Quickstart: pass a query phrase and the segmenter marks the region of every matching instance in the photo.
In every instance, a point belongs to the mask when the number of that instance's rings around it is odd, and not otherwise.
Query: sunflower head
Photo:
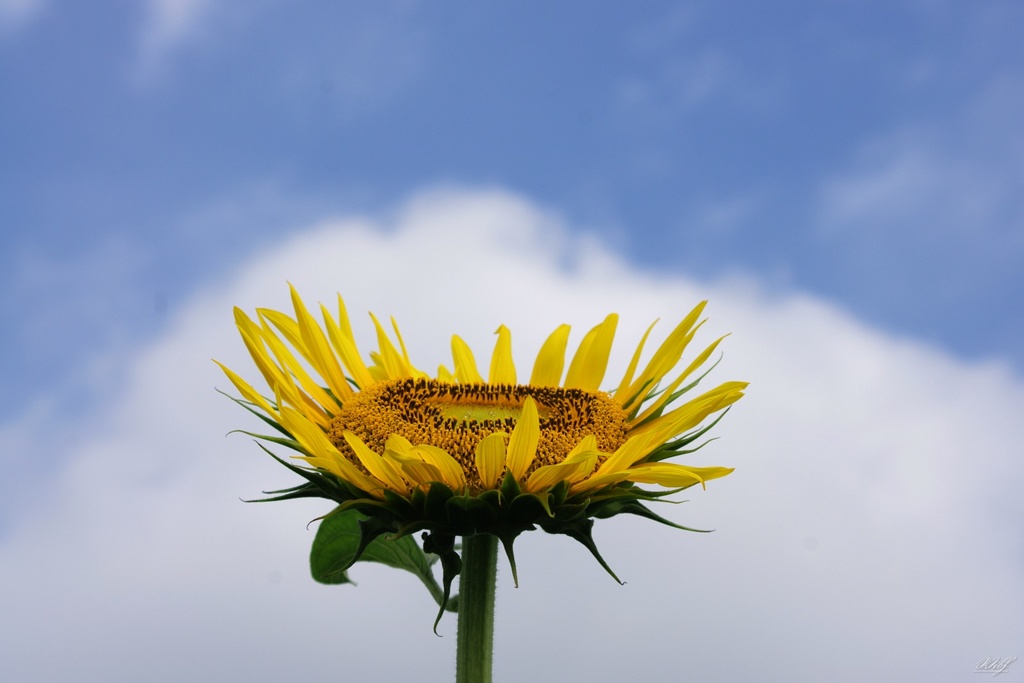
[[[565,369],[569,325],[559,326],[541,346],[528,381],[520,384],[512,358],[510,330],[501,325],[485,380],[468,345],[456,335],[452,338],[453,370],[441,366],[433,377],[413,366],[400,332],[392,319],[394,341],[372,313],[378,346],[366,362],[357,347],[343,300],[338,296],[336,314],[321,304],[319,321],[291,288],[294,315],[258,308],[254,319],[236,307],[235,320],[243,340],[271,393],[260,392],[234,372],[220,365],[242,398],[236,400],[274,428],[280,435],[255,437],[292,449],[299,464],[274,457],[306,481],[294,488],[272,492],[269,501],[318,496],[338,502],[337,512],[358,511],[362,516],[358,554],[383,533],[398,537],[423,531],[425,551],[440,554],[445,572],[445,594],[460,566],[454,539],[475,534],[493,534],[503,542],[515,575],[513,542],[521,532],[538,528],[576,538],[611,572],[592,541],[593,520],[628,512],[684,529],[652,512],[644,503],[730,473],[731,468],[690,466],[666,461],[704,446],[696,443],[744,393],[745,382],[727,382],[693,396],[722,337],[713,341],[679,371],[681,358],[700,326],[705,302],[698,304],[671,332],[641,368],[641,357],[653,324],[642,337],[620,382],[610,391],[601,390],[618,320],[613,313],[586,334]],[[660,485],[659,490],[644,489],[641,484]]]

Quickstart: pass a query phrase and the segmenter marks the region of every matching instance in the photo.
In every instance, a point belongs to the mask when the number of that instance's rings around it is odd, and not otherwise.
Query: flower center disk
[[[475,467],[476,447],[480,440],[495,432],[511,433],[520,416],[526,396],[532,397],[538,406],[540,434],[536,456],[530,470],[561,462],[584,437],[594,435],[600,451],[613,453],[626,439],[628,416],[618,403],[605,393],[578,389],[524,385],[456,384],[424,379],[397,379],[377,383],[353,395],[331,422],[329,437],[336,446],[350,457],[355,456],[342,435],[350,430],[376,452],[383,453],[388,436],[399,434],[414,444],[428,444],[442,448],[462,465],[472,489],[481,486]]]

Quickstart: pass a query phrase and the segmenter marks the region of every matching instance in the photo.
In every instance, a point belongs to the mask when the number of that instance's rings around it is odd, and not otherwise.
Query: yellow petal
[[[256,404],[270,417],[276,417],[276,411],[267,400],[262,397],[256,390],[238,375],[222,364],[215,360],[214,361],[223,371],[245,400]]]
[[[380,382],[387,381],[390,377],[388,372],[384,365],[384,361],[380,354],[376,352],[371,352],[370,357],[372,365],[368,367],[368,371],[375,382]]]
[[[625,407],[636,401],[643,402],[648,394],[655,390],[662,377],[670,371],[677,363],[695,331],[694,327],[707,302],[702,301],[677,325],[657,350],[642,372],[625,391],[621,399]],[[642,395],[636,395],[643,389]]]
[[[520,416],[510,436],[506,460],[507,469],[518,481],[522,479],[532,463],[535,456],[540,434],[539,419],[536,403],[532,397],[527,395]]]
[[[329,469],[362,490],[380,497],[380,491],[384,486],[380,480],[367,476],[344,457],[327,437],[321,429],[311,422],[299,411],[285,407],[280,410],[281,425],[314,457],[333,464]]]
[[[262,334],[258,325],[253,321],[239,308],[235,306],[234,311],[235,322],[246,347],[262,375],[268,387],[273,387],[274,384],[282,381],[280,377],[281,371],[268,354],[262,339]]]
[[[478,444],[476,450],[475,464],[484,489],[491,489],[495,488],[504,468],[506,457],[506,446],[505,441],[508,435],[503,432],[495,432],[483,438]]]
[[[604,377],[618,320],[618,314],[610,314],[603,322],[592,329],[584,338],[571,363],[565,379],[564,387],[573,387],[591,391],[599,390]]]
[[[569,475],[575,472],[578,467],[578,463],[567,463],[563,462],[555,464],[542,466],[532,473],[523,486],[523,490],[527,492],[534,493],[550,489],[563,480],[567,480]]]
[[[542,346],[535,361],[530,381],[531,386],[559,386],[564,368],[565,354],[570,329],[570,325],[564,324],[558,327],[547,339]]]
[[[337,477],[344,479],[341,469],[339,468],[337,460],[333,459],[327,459],[317,456],[295,455],[291,455],[290,458],[301,460],[307,463],[317,469],[324,470],[333,474]],[[367,492],[376,495],[380,489]]]
[[[408,493],[410,489],[408,482],[393,465],[371,449],[356,435],[349,431],[344,431],[343,436],[356,455],[360,462],[370,474],[385,483],[388,488],[400,493]]]
[[[235,308],[235,318],[243,341],[268,384],[278,397],[278,406],[283,405],[282,400],[291,406],[305,413],[318,424],[323,427],[329,425],[330,418],[318,404],[296,386],[286,362],[279,359],[275,362],[274,358],[266,352],[265,344],[269,344],[273,349],[275,344],[283,356],[291,358],[292,365],[296,367],[312,390],[316,391],[318,387],[308,376],[284,345],[277,337],[258,326],[241,311]],[[324,393],[325,400],[330,398]]]
[[[630,430],[630,435],[650,435],[652,441],[664,442],[674,436],[695,426],[712,413],[721,410],[742,398],[744,389],[749,385],[745,382],[726,382],[644,425]]]
[[[287,368],[286,378],[288,384],[292,384],[289,374],[295,378],[311,401],[301,400],[297,407],[304,410],[306,406],[316,406],[316,410],[325,413],[329,410],[333,413],[338,407],[338,402],[315,381],[282,341],[276,336],[271,328],[264,322],[262,330],[263,340],[268,346],[282,368]]]
[[[562,481],[567,481],[571,483],[578,481],[591,473],[599,455],[597,451],[584,451],[559,463],[540,467],[531,474],[523,488],[528,492],[535,492],[548,490]]]
[[[374,383],[373,379],[361,357],[354,339],[347,334],[343,325],[336,323],[325,306],[321,305],[321,310],[332,346],[351,377],[359,389],[365,389]]]
[[[417,486],[421,487],[432,482],[440,482],[453,487],[446,476],[431,459],[427,458],[404,437],[398,434],[391,434],[387,440],[383,457],[398,464],[405,476]]]
[[[411,374],[403,356],[399,353],[387,336],[382,326],[374,314],[370,313],[372,319],[377,333],[379,352],[383,367],[387,373],[389,379],[396,379],[410,377]]]
[[[722,340],[729,335],[725,335],[716,340],[699,355],[662,393],[655,401],[639,415],[635,418],[634,422],[638,423],[642,422],[648,417],[664,406],[672,397],[672,395],[685,380],[699,367],[707,360]]]
[[[641,466],[629,470],[628,480],[639,483],[652,483],[670,488],[687,487],[700,482],[703,488],[706,481],[723,477],[733,472],[735,468],[713,467],[690,467],[673,463],[660,462]]]
[[[437,375],[437,380],[441,382],[450,383],[455,384],[456,380],[453,374],[443,365],[439,365]]]
[[[342,297],[339,292],[337,295],[338,307],[338,327],[343,336],[349,339],[353,340],[355,339],[350,322],[346,307]]]
[[[270,309],[262,308],[257,308],[256,310],[259,320],[269,321],[284,337],[292,346],[300,351],[300,353],[306,354],[298,323],[290,317],[284,313]]]
[[[338,316],[337,327],[341,334],[341,338],[348,341],[351,345],[346,345],[344,354],[339,353],[356,382],[361,389],[375,382],[367,371],[357,347],[345,304],[342,297],[338,293]]]
[[[306,308],[294,286],[289,285],[293,304],[300,333],[307,352],[307,359],[326,382],[328,386],[339,400],[351,393],[341,367],[322,329]],[[329,409],[332,404],[328,402],[323,406]]]
[[[568,473],[566,479],[571,483],[575,483],[592,475],[599,459],[602,454],[597,451],[585,451],[565,460],[566,463],[574,462],[577,466],[575,471]]]
[[[443,476],[437,468],[415,456],[410,454],[402,454],[392,450],[386,446],[383,459],[399,470],[414,486],[422,487],[432,482],[443,482]]]
[[[405,343],[394,317],[391,317],[390,320],[394,331],[399,342],[406,370],[411,377],[428,379],[428,375],[414,367],[409,356]]]
[[[649,435],[630,436],[611,456],[610,455],[598,469],[595,475],[609,474],[625,470],[648,454],[653,440]]]
[[[455,369],[455,376],[460,383],[483,383],[484,381],[479,373],[471,350],[467,344],[457,335],[453,335],[452,340],[452,350]]]
[[[493,384],[505,384],[512,385],[516,384],[516,372],[512,356],[511,341],[511,333],[505,325],[501,325],[496,331],[498,337],[492,356],[488,383]]]
[[[434,466],[417,459],[403,459],[400,464],[403,475],[417,486],[424,487],[433,482],[445,483],[444,479],[440,471]]]
[[[570,494],[576,494],[615,484],[624,481],[628,478],[629,470],[623,470],[604,474],[595,475],[577,482],[570,486]]]
[[[626,393],[631,384],[644,347],[649,335],[659,320],[655,320],[647,329],[641,339],[637,347],[626,371],[618,387],[613,396],[620,404],[624,404],[630,398]]]
[[[569,461],[574,459],[580,454],[585,452],[598,450],[597,445],[596,436],[592,435],[588,435],[579,442],[566,457],[564,461]]]
[[[444,450],[438,447],[427,444],[422,444],[413,448],[414,453],[426,463],[437,469],[442,477],[441,481],[457,492],[465,489],[467,485],[464,471],[460,463]]]
[[[391,434],[386,441],[385,448],[409,457],[414,457],[413,450],[413,446],[410,441],[400,434]]]

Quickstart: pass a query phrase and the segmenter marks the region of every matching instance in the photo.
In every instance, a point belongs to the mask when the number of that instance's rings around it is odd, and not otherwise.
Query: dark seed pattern
[[[333,443],[356,463],[355,455],[342,436],[345,431],[351,431],[377,453],[383,453],[387,437],[397,433],[415,444],[429,444],[444,449],[462,465],[472,490],[481,486],[475,467],[476,447],[480,440],[492,433],[501,431],[510,434],[515,426],[515,418],[499,414],[520,410],[527,396],[532,397],[538,406],[540,433],[536,457],[529,472],[541,466],[561,462],[584,437],[594,434],[600,451],[614,452],[627,438],[628,418],[621,406],[606,393],[569,388],[472,383],[456,384],[433,380],[408,378],[379,382],[353,395],[332,420],[328,435]],[[445,415],[462,407],[480,414],[492,406],[499,416],[494,419],[466,419]]]

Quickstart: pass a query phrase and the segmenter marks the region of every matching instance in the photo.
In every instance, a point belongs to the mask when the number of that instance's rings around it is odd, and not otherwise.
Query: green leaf
[[[321,523],[313,543],[310,556],[310,569],[314,579],[325,584],[342,584],[351,582],[346,571],[355,561],[366,561],[375,562],[410,572],[419,578],[435,600],[441,606],[445,593],[431,571],[432,560],[417,544],[413,537],[390,538],[385,535],[390,527],[375,523],[354,508],[328,514]],[[457,610],[457,604],[453,598],[446,607],[450,610]],[[359,549],[365,541],[365,547],[360,556]]]

